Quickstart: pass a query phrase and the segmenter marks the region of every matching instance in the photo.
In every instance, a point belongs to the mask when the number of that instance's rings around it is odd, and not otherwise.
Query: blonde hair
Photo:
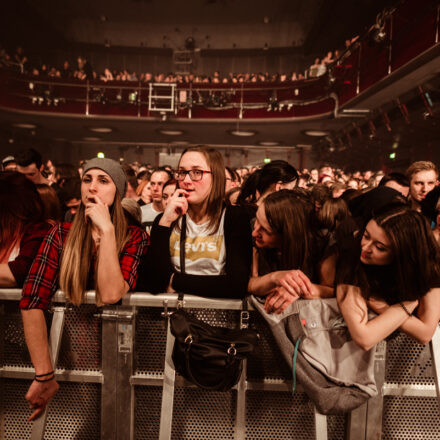
[[[417,173],[423,171],[431,171],[431,170],[435,172],[437,179],[439,174],[437,166],[434,163],[430,161],[416,161],[411,164],[406,171],[406,175],[410,181],[412,177],[412,176]]]
[[[84,294],[87,288],[87,282],[91,264],[93,251],[92,226],[90,222],[85,220],[85,208],[82,202],[75,216],[70,230],[67,236],[61,259],[60,272],[60,287],[64,292],[69,300],[75,305],[80,305],[83,301]],[[117,251],[119,256],[128,239],[128,224],[121,204],[121,200],[118,192],[116,191],[115,199],[110,211],[112,222],[114,226]],[[96,284],[96,276],[95,278],[96,305],[103,305],[100,292]],[[96,265],[100,257],[98,250]]]

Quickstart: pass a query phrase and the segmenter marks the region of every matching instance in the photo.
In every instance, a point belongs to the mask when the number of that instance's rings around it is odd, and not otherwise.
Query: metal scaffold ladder
[[[176,83],[149,83],[149,92],[148,109],[149,111],[168,112],[173,112],[175,104],[175,97]]]

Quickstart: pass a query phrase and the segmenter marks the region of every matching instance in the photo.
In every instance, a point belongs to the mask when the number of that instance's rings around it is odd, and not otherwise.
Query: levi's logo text
[[[194,261],[203,258],[218,260],[220,256],[221,247],[223,239],[223,235],[216,235],[212,236],[208,236],[186,237],[185,248],[185,258]],[[171,257],[180,257],[180,235],[172,232],[170,239],[170,251]]]

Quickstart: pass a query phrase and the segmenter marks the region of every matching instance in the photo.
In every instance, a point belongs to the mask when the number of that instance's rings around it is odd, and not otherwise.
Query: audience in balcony
[[[162,73],[154,74],[147,72],[136,72],[125,69],[120,71],[106,67],[102,73],[93,70],[88,60],[82,56],[77,57],[77,69],[71,69],[69,61],[65,60],[61,69],[54,66],[49,66],[45,63],[31,67],[22,47],[18,47],[13,57],[9,56],[4,48],[0,50],[0,66],[9,67],[13,64],[19,66],[22,72],[41,77],[86,80],[100,80],[105,82],[114,81],[129,81],[175,83],[192,83],[229,84],[270,82],[275,83],[281,83],[302,80],[306,77],[312,78],[324,75],[327,70],[327,66],[340,58],[340,51],[330,51],[322,59],[316,58],[314,64],[303,73],[294,72],[286,73],[272,73],[267,72],[251,73],[232,73],[222,76],[218,70],[211,75],[199,75],[195,74],[181,75],[170,73],[166,74]],[[357,41],[358,36],[346,41],[347,48]]]

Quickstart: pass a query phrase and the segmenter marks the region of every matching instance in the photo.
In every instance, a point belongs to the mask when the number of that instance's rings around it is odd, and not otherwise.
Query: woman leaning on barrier
[[[128,225],[121,203],[126,187],[125,173],[118,163],[110,159],[92,159],[84,165],[81,187],[81,204],[72,224],[64,223],[51,229],[42,244],[28,275],[23,288],[23,295],[20,304],[26,341],[35,371],[36,376],[28,391],[26,398],[34,411],[28,420],[32,420],[39,416],[58,389],[49,352],[45,319],[43,311],[49,308],[52,296],[59,286],[74,305],[81,305],[86,290],[95,288],[97,304],[110,304],[118,302],[126,293],[136,285],[139,262],[147,246],[148,236],[138,227]]]
[[[218,151],[201,147],[186,149],[182,154],[175,176],[179,187],[168,200],[164,212],[155,219],[151,233],[151,245],[141,274],[144,288],[155,293],[176,291],[208,297],[229,298],[240,298],[246,295],[252,252],[250,222],[244,208],[224,205],[225,178],[225,169],[222,157]],[[182,234],[186,241],[182,250],[185,266],[182,271],[180,250]],[[186,228],[181,228],[186,221]]]
[[[286,309],[290,304],[300,297],[312,299],[334,296],[333,290],[335,258],[333,254],[324,259],[325,240],[319,239],[312,225],[313,205],[297,190],[280,190],[265,197],[258,208],[252,234],[255,240],[252,274],[248,287],[249,292],[257,296],[266,296],[265,307],[266,311],[280,313]]]
[[[341,262],[337,277],[337,300],[353,340],[366,351],[388,336],[398,328],[424,345],[431,340],[440,319],[440,277],[439,250],[428,224],[423,215],[415,211],[400,207],[389,209],[375,215],[367,224],[361,239],[354,248],[354,254],[347,253]],[[379,315],[373,319],[368,319],[369,308]]]

